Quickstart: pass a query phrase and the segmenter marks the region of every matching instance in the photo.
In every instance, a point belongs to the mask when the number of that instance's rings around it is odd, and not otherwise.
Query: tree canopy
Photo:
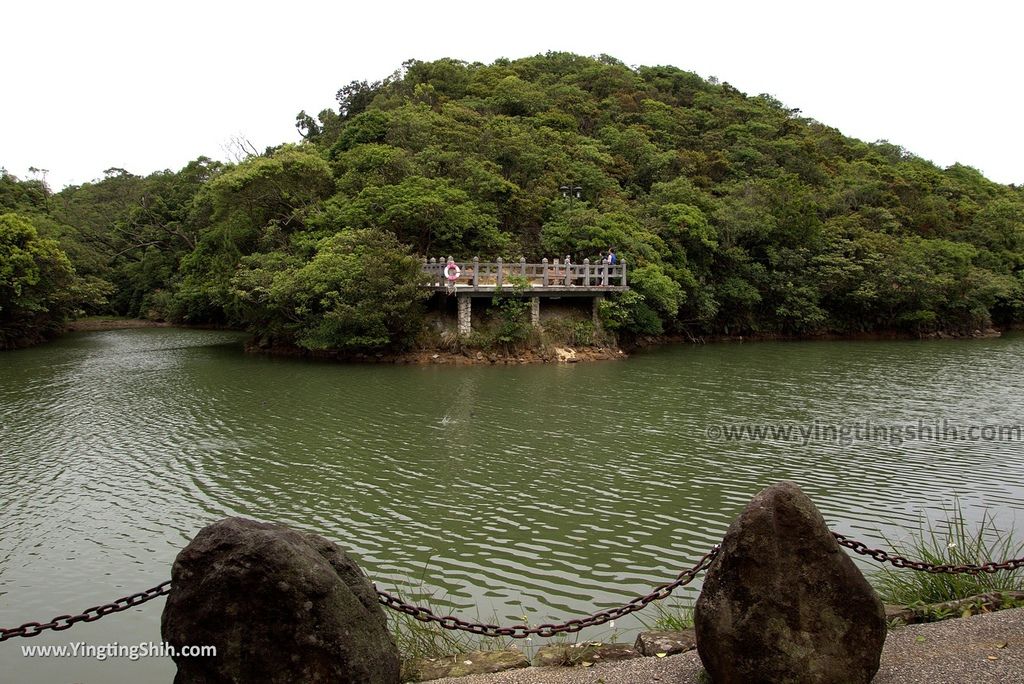
[[[968,166],[938,167],[889,142],[862,143],[765,95],[749,96],[731,86],[670,66],[628,67],[615,59],[554,53],[485,64],[455,60],[409,61],[385,80],[352,82],[337,91],[338,108],[295,118],[302,139],[230,165],[199,158],[181,170],[140,177],[112,168],[104,179],[51,194],[41,182],[0,178],[0,211],[18,211],[58,244],[80,274],[109,284],[110,298],[95,311],[248,327],[265,337],[313,348],[369,349],[410,344],[422,309],[414,262],[425,256],[592,259],[611,246],[631,268],[633,292],[606,307],[610,324],[626,333],[688,332],[737,334],[964,330],[1019,321],[1024,314],[1024,188],[996,184]],[[562,185],[580,186],[579,197],[562,197]]]

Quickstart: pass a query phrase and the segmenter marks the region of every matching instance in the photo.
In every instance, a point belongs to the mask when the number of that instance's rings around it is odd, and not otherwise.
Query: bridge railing
[[[559,288],[576,287],[600,290],[627,290],[627,266],[624,261],[616,264],[592,263],[587,258],[580,264],[544,259],[539,263],[529,263],[523,258],[516,262],[505,262],[501,259],[491,262],[477,259],[458,261],[449,257],[445,259],[432,258],[423,262],[423,271],[429,275],[427,286],[434,288],[443,288],[452,285],[445,272],[450,263],[459,267],[459,276],[453,281],[456,288],[488,289],[511,286],[514,277],[526,278],[531,287],[550,287]]]

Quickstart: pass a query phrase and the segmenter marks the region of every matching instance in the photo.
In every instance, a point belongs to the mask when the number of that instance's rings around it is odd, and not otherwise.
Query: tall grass
[[[965,519],[958,499],[951,509],[944,509],[945,519],[935,522],[924,518],[917,529],[906,542],[887,541],[896,553],[910,559],[937,564],[982,564],[992,561],[996,562],[1024,556],[1024,542],[1018,539],[1013,527],[1001,530],[987,510],[977,524],[971,524]],[[897,605],[930,604],[966,598],[983,593],[1024,589],[1024,572],[1020,570],[977,574],[936,574],[884,566],[871,577],[884,602]]]
[[[394,639],[403,660],[411,660],[423,658],[434,658],[480,650],[493,650],[509,648],[513,643],[511,639],[507,639],[475,635],[468,632],[448,630],[441,627],[438,623],[421,621],[410,615],[392,610],[386,609],[388,628]],[[421,578],[419,590],[396,594],[402,599],[427,608],[440,617],[452,614],[452,609],[444,604],[443,598],[425,590]]]
[[[672,603],[660,602],[651,603],[655,614],[641,617],[638,612],[637,617],[638,621],[648,630],[679,631],[692,628],[694,624],[694,613],[695,605],[692,600],[673,597]]]
[[[434,658],[473,650],[468,641],[466,633],[444,630],[435,623],[422,622],[412,616],[387,610],[388,628],[394,639],[403,660],[409,660],[423,658]]]

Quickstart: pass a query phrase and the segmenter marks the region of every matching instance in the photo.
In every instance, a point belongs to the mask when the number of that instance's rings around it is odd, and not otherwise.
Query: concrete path
[[[890,632],[884,647],[881,667],[872,684],[1015,684],[1024,684],[1024,608],[935,623],[903,627]],[[495,674],[436,680],[435,684],[698,684],[697,676],[701,668],[696,651],[664,658],[644,658],[583,668],[531,668]]]

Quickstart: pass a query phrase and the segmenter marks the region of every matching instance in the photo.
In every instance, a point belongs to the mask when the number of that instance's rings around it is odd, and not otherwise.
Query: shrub
[[[659,335],[663,333],[663,327],[661,319],[658,315],[646,302],[644,296],[634,291],[630,290],[610,299],[606,299],[600,302],[598,313],[604,327],[611,332],[624,332],[634,335]]]
[[[532,326],[529,319],[530,303],[524,296],[530,283],[524,278],[517,276],[510,277],[511,288],[500,288],[491,300],[499,324],[494,336],[494,342],[501,345],[507,352],[526,341],[530,338]]]
[[[307,261],[281,253],[254,255],[243,260],[243,267],[231,282],[244,319],[254,331],[269,337],[276,337],[310,350],[365,350],[408,347],[414,342],[422,327],[421,303],[428,293],[419,285],[422,274],[421,263],[388,232],[372,229],[342,231],[319,242],[314,255]]]

